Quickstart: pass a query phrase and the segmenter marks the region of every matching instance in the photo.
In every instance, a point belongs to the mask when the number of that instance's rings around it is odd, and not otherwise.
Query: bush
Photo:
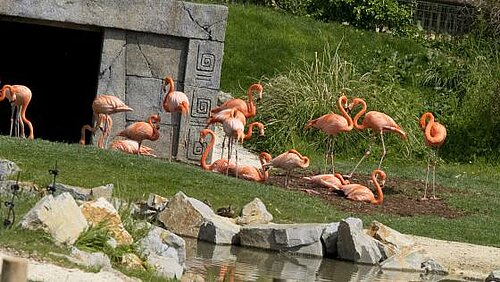
[[[410,7],[402,5],[396,0],[317,0],[310,2],[307,8],[308,13],[318,19],[329,21],[346,22],[357,27],[372,30],[378,29],[382,30],[386,28],[399,32],[404,30],[412,24],[412,13]]]

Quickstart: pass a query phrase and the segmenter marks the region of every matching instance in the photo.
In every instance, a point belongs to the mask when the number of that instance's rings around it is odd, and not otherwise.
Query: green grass
[[[163,160],[124,154],[117,152],[101,150],[88,146],[71,145],[40,140],[31,141],[0,137],[1,157],[15,161],[23,170],[22,181],[33,181],[43,187],[52,181],[48,172],[57,158],[60,172],[57,182],[89,188],[109,183],[115,184],[114,196],[132,200],[145,199],[150,192],[171,198],[178,190],[201,200],[209,200],[215,208],[231,205],[241,208],[256,197],[260,198],[274,217],[276,222],[284,223],[305,222],[333,222],[349,216],[361,217],[366,224],[375,219],[405,233],[500,247],[500,237],[491,235],[500,233],[500,207],[496,204],[500,198],[500,192],[495,181],[500,175],[499,167],[476,164],[443,164],[439,167],[437,182],[455,191],[447,201],[449,205],[469,214],[456,220],[429,216],[402,217],[397,215],[377,213],[369,216],[339,211],[333,206],[321,200],[302,193],[288,191],[269,185],[257,184],[203,171],[198,167],[186,164],[170,163]],[[409,179],[421,179],[425,167],[423,163],[414,163],[387,161],[384,165],[384,170],[391,176]],[[37,245],[46,245],[47,241],[37,241],[35,245],[23,235],[18,238],[15,234],[25,234],[25,231],[15,230],[3,231],[7,236],[0,236],[0,243],[13,245],[17,243],[37,249]],[[340,160],[339,169],[353,166],[353,160]],[[312,168],[317,168],[322,164],[316,156],[313,160]],[[27,206],[18,211],[19,215],[27,211]],[[361,167],[360,172],[368,172],[367,167]]]

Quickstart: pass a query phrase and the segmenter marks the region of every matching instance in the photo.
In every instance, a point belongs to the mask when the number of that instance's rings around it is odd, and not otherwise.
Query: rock
[[[240,243],[239,234],[240,230],[240,226],[234,223],[229,219],[225,217],[214,215],[207,221],[201,225],[199,234],[197,239],[217,244],[232,244],[237,245]]]
[[[361,220],[357,218],[348,218],[341,221],[338,230],[338,238],[337,245],[339,258],[345,260],[361,263],[372,264],[376,264],[380,262],[382,258],[382,255],[377,244],[377,241],[363,232],[363,225]]]
[[[31,194],[29,195],[34,195],[40,190],[38,186],[32,182],[28,182],[20,181],[19,182],[12,180],[2,180],[4,181],[0,181],[0,193],[11,193],[12,191],[12,185],[17,183],[19,186],[19,192],[26,193]]]
[[[409,247],[406,247],[396,254],[383,261],[381,264],[381,269],[394,270],[405,271],[426,272],[422,267],[422,263],[428,260],[428,257],[426,253],[423,249],[413,249]]]
[[[124,267],[131,269],[144,270],[143,263],[141,259],[135,254],[131,253],[127,253],[122,256],[121,263]]]
[[[106,200],[110,201],[112,197],[113,184],[108,184],[104,186],[100,186],[88,189],[89,188],[84,188],[60,183],[56,183],[55,188],[54,195],[58,195],[67,192],[71,194],[75,200],[86,201],[94,200],[100,197],[104,197]]]
[[[166,207],[158,216],[158,220],[166,226],[170,230],[176,234],[197,238],[198,238],[201,226],[215,215],[212,209],[202,202],[196,199],[188,197],[182,192],[178,192],[168,203]]]
[[[158,211],[162,211],[166,206],[167,202],[168,204],[168,199],[166,198],[153,193],[150,193],[147,202],[147,206],[151,209]]]
[[[373,221],[370,225],[368,231],[367,229],[367,234],[382,243],[384,250],[380,251],[384,251],[387,257],[390,257],[394,255],[404,248],[408,248],[414,245],[415,243],[410,237],[399,232],[386,226],[379,222]]]
[[[128,245],[133,243],[133,238],[124,227],[120,216],[114,207],[105,199],[102,197],[94,201],[86,202],[81,205],[80,209],[90,225],[95,225],[100,223],[104,221],[108,229],[116,240],[119,245]]]
[[[421,263],[421,267],[425,272],[425,273],[429,274],[448,275],[448,273],[439,263],[432,259],[427,259],[427,260]]]
[[[154,265],[158,274],[167,278],[180,278],[184,270],[186,255],[185,241],[180,237],[169,231],[159,227],[153,226],[146,236],[138,242],[138,247],[139,251],[146,259],[148,263]]]
[[[236,223],[240,225],[253,224],[267,224],[273,220],[272,214],[268,212],[263,202],[259,198],[255,198],[254,200],[243,207],[241,216],[237,218]]]
[[[231,94],[232,93],[227,93],[222,91],[218,91],[217,96],[217,105],[221,105],[227,101],[234,98],[233,97]]]
[[[338,222],[334,222],[327,225],[323,231],[322,235],[321,236],[321,240],[324,246],[325,250],[325,257],[336,258],[338,254],[337,248],[338,234],[338,230],[339,224]]]
[[[84,265],[82,266],[107,270],[112,268],[111,262],[108,256],[102,252],[98,252],[90,253],[80,250],[75,247],[71,247],[71,259],[69,260],[79,265]]]
[[[87,221],[73,198],[68,192],[55,197],[48,195],[41,199],[23,218],[20,225],[24,228],[35,230],[41,229],[51,234],[56,241],[56,242],[63,243],[73,244],[82,232],[87,229],[88,225]]]
[[[21,171],[17,164],[9,160],[5,159],[0,159],[0,181],[2,180],[6,180],[9,176],[13,175]]]
[[[500,282],[500,270],[494,270],[496,271],[492,271],[489,276],[485,279],[485,282]]]
[[[240,242],[242,246],[254,247],[271,250],[280,251],[296,254],[300,254],[323,257],[323,247],[321,241],[321,235],[325,226],[324,224],[253,224],[241,227],[240,236]]]

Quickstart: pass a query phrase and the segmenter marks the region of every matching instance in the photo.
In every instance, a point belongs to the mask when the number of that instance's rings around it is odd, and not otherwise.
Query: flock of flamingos
[[[350,104],[347,97],[343,95],[338,98],[337,105],[340,114],[329,113],[308,122],[304,128],[317,128],[331,137],[330,149],[324,158],[327,164],[330,155],[332,166],[332,173],[304,177],[312,182],[343,194],[347,199],[381,205],[384,198],[382,189],[387,175],[380,168],[386,153],[383,133],[388,132],[399,134],[404,141],[408,136],[391,117],[379,111],[367,111],[367,104],[362,98],[354,98]],[[254,90],[259,94],[258,101],[262,98],[263,86],[257,83],[248,86],[248,100],[232,99],[211,110],[211,115],[207,122],[207,127],[200,132],[200,142],[204,142],[210,134],[210,140],[202,155],[200,162],[203,169],[253,181],[264,182],[269,178],[269,168],[273,167],[285,170],[286,174],[284,186],[288,187],[291,172],[295,169],[308,167],[310,162],[308,157],[304,156],[295,149],[291,149],[273,158],[270,154],[263,152],[259,155],[261,168],[238,164],[238,155],[235,149],[235,162],[231,162],[234,143],[251,139],[254,126],[258,128],[260,135],[264,135],[264,125],[258,121],[250,123],[245,134],[245,127],[248,119],[256,116],[256,108],[253,97]],[[368,148],[364,155],[348,175],[343,175],[335,172],[334,145],[335,136],[342,132],[350,132],[353,128],[360,130],[369,129],[380,136],[383,150],[378,166],[370,175],[376,190],[377,196],[366,186],[349,182],[358,165],[371,153]],[[112,141],[109,148],[133,154],[153,155],[152,149],[142,144],[143,140],[155,141],[159,139],[160,116],[154,113],[147,120],[133,123],[117,134],[127,139]],[[94,126],[84,125],[81,130],[81,144],[85,144],[85,131],[90,131],[94,136],[98,129],[101,133],[96,145],[101,148],[108,148],[108,140],[112,126],[111,114],[134,110],[116,97],[109,95],[98,95],[92,103]],[[28,124],[30,140],[34,138],[33,124],[26,118],[26,110],[32,96],[30,89],[22,85],[4,85],[0,91],[0,101],[7,98],[12,108],[11,115],[10,136],[25,137],[24,124]],[[176,91],[172,77],[168,76],[164,79],[162,90],[166,93],[162,105],[164,110],[171,113],[178,112],[184,115],[189,112],[189,100],[183,92]],[[444,143],[446,136],[446,128],[435,120],[432,113],[426,111],[418,121],[423,132],[426,145],[436,150]],[[207,165],[206,160],[215,143],[215,133],[208,127],[216,123],[221,123],[225,134],[222,147],[228,138],[228,153],[225,159],[223,150],[222,157]],[[435,162],[436,153],[434,153],[432,190],[431,197],[427,197],[431,157],[427,165],[426,183],[422,200],[437,199],[435,192]],[[358,104],[363,108],[352,119],[350,113]],[[358,120],[364,115],[363,121],[359,125]],[[173,152],[170,147],[170,159]]]

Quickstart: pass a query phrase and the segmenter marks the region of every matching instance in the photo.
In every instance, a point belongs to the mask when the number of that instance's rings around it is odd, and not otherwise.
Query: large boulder
[[[111,201],[113,188],[113,184],[109,184],[88,189],[89,188],[85,188],[59,183],[55,183],[55,189],[53,194],[58,195],[67,192],[71,194],[75,200],[84,201],[88,201],[97,199],[101,197],[105,198],[107,201]]]
[[[485,279],[485,282],[500,282],[500,270],[494,270],[496,271],[492,271],[489,276]]]
[[[63,243],[73,244],[82,232],[88,228],[88,223],[72,196],[67,192],[55,197],[48,195],[41,199],[23,218],[20,225],[24,228],[35,230],[40,229],[51,234],[56,242]]]
[[[337,248],[338,234],[339,222],[332,222],[334,223],[327,224],[322,233],[321,238],[325,251],[325,257],[336,258],[338,254]]]
[[[367,235],[363,231],[363,224],[360,218],[348,218],[341,221],[340,222],[338,230],[338,239],[337,243],[338,255],[340,259],[361,263],[372,264],[378,264],[383,258],[376,240]]]
[[[252,247],[278,251],[322,257],[323,255],[323,246],[321,242],[321,236],[325,227],[325,224],[254,224],[250,225],[242,226],[240,233],[240,242],[242,246]]]
[[[428,260],[428,257],[424,249],[403,248],[396,254],[390,257],[385,260],[380,264],[382,269],[390,270],[409,271],[422,272],[426,272],[422,267],[422,263]]]
[[[407,249],[412,247],[415,243],[410,237],[399,232],[389,227],[388,227],[377,221],[373,221],[370,225],[366,233],[368,235],[372,237],[382,243],[384,252],[388,258],[398,253],[405,248]]]
[[[123,224],[120,216],[115,208],[106,199],[102,197],[94,201],[84,202],[80,207],[80,209],[90,225],[96,225],[103,222],[119,245],[128,245],[133,243],[133,239],[129,232],[125,228]]]
[[[259,198],[255,198],[254,200],[243,207],[241,216],[236,219],[236,223],[241,225],[252,224],[267,224],[273,220],[272,214],[268,212],[263,202]]]
[[[230,219],[216,215],[211,208],[204,203],[196,199],[188,197],[182,192],[178,192],[167,204],[166,208],[158,214],[158,221],[164,224],[166,228],[177,234],[195,238],[217,244],[238,244],[239,240],[238,234],[241,227],[237,225]]]
[[[138,242],[138,249],[142,256],[145,257],[148,263],[154,266],[158,274],[167,278],[175,278],[180,279],[185,268],[186,254],[185,240],[169,231],[159,227],[153,226],[145,237]]]

